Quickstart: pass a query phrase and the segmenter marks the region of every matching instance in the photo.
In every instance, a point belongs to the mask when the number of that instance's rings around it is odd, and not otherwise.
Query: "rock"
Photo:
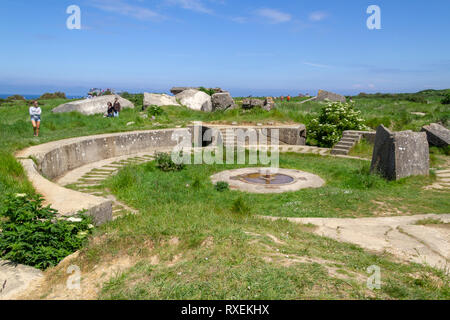
[[[161,106],[178,106],[180,105],[177,101],[175,97],[164,94],[144,93],[144,100],[143,104],[144,108],[152,105]]]
[[[251,98],[247,98],[243,100],[242,108],[245,109],[251,109],[255,107],[263,107],[265,101],[263,100]]]
[[[226,110],[230,108],[234,108],[235,104],[234,100],[233,99],[229,93],[216,93],[211,96],[212,101],[212,111],[221,110]]]
[[[421,131],[426,133],[427,134],[427,138],[430,145],[438,147],[445,147],[449,146],[450,142],[450,130],[449,130],[443,126],[435,123],[423,127]]]
[[[175,95],[176,95],[184,91],[192,89],[196,90],[200,90],[200,87],[175,87],[171,89],[171,93]],[[225,93],[228,91],[225,91],[220,88],[205,88],[208,90],[213,90],[214,93]]]
[[[108,102],[114,103],[115,98],[118,97],[121,105],[122,109],[127,108],[134,108],[133,103],[117,95],[107,95],[105,96],[97,97],[89,99],[80,100],[67,103],[61,105],[52,110],[54,113],[79,112],[85,115],[103,114],[107,112],[107,106]]]
[[[346,102],[346,98],[344,96],[334,93],[322,90],[319,90],[316,100],[319,101],[324,101],[328,100],[334,102]]]
[[[4,260],[0,260],[0,300],[12,300],[16,297],[26,293],[30,288],[31,285],[36,281],[43,278],[43,272],[37,269],[28,266],[16,264],[16,263]]]
[[[186,106],[191,109],[199,111],[210,112],[212,111],[212,103],[211,96],[201,91],[193,89],[188,89],[176,95],[176,99],[178,99],[182,105]]]
[[[175,95],[175,96],[180,93],[187,90],[193,89],[197,90],[199,88],[189,87],[174,87],[171,89],[171,93]]]
[[[379,173],[389,180],[395,180],[414,175],[429,175],[429,147],[427,139],[427,135],[423,132],[417,133],[410,131],[397,132],[392,133],[382,125],[378,127],[376,135],[371,168],[372,173]]]
[[[275,103],[272,97],[267,97],[264,102],[263,109],[267,111],[268,111],[272,110],[275,106]]]

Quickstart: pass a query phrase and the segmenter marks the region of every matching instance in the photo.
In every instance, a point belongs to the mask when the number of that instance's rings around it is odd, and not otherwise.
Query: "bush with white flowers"
[[[343,131],[348,130],[366,130],[367,128],[361,115],[361,111],[355,110],[353,104],[337,102],[334,103],[330,103],[323,107],[318,118],[311,120],[308,126],[308,135],[309,141],[321,147],[331,147],[337,143],[342,137]]]

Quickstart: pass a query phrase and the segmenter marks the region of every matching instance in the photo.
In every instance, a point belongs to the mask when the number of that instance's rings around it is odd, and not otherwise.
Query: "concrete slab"
[[[42,271],[31,267],[22,265],[18,265],[8,261],[0,260],[0,300],[7,300],[14,299],[15,296],[21,293],[26,291],[30,284],[32,282],[43,277]]]
[[[293,218],[261,217],[266,219],[273,220],[285,219],[294,223],[305,224],[312,224],[318,227],[314,232],[319,235],[332,238],[339,241],[356,244],[366,249],[377,252],[388,252],[405,261],[427,264],[450,272],[450,231],[447,229],[437,229],[431,226],[414,225],[420,220],[432,218],[446,223],[450,223],[450,214],[436,215],[432,214],[424,215],[390,217],[374,218],[343,219],[335,218]]]

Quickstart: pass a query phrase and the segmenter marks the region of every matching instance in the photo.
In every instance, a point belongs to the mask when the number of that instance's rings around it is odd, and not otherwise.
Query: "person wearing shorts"
[[[118,98],[117,99],[116,97],[113,105],[114,113],[113,112],[114,117],[119,117],[119,113],[121,112],[121,105]]]
[[[29,112],[34,132],[34,136],[37,137],[39,136],[39,133],[41,118],[42,111],[40,107],[39,106],[37,101],[34,101],[32,106],[29,108]]]

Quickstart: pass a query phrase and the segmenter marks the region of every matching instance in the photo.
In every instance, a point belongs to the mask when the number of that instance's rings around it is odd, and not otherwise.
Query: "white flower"
[[[77,218],[71,217],[67,219],[67,221],[76,223],[77,222],[82,222],[82,219],[81,218]]]
[[[22,193],[20,194],[16,194],[16,197],[19,198],[23,198],[27,196],[27,194]]]

